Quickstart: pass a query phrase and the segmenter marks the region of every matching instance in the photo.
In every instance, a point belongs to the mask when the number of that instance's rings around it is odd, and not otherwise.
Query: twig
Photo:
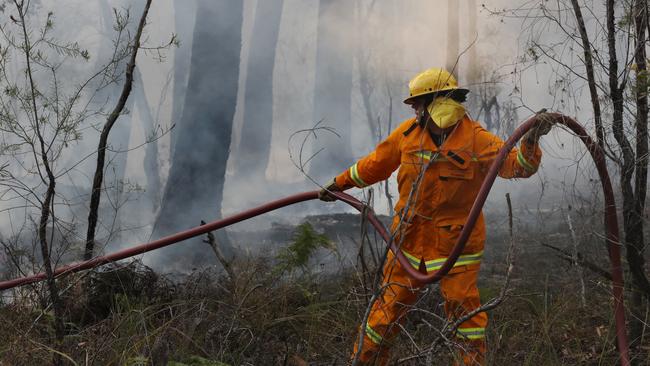
[[[231,281],[235,282],[236,278],[234,271],[230,263],[225,256],[221,251],[214,235],[212,232],[207,232],[207,240],[203,240],[203,242],[209,244],[213,250],[217,258],[224,268],[228,275]],[[205,225],[207,223],[201,219],[201,225]]]
[[[578,265],[578,241],[573,227],[570,213],[567,213],[567,221],[570,233],[571,233],[573,251],[572,256],[572,260],[574,267],[575,267],[579,277],[581,288],[581,302],[582,308],[586,308],[586,292],[585,287],[584,276],[582,266]]]
[[[582,267],[586,268],[604,278],[609,281],[613,280],[612,279],[611,274],[605,270],[599,267],[595,264],[587,260],[582,257],[581,253],[577,253],[577,264]],[[574,263],[573,255],[567,251],[558,247],[545,243],[540,244],[544,246],[554,250],[558,252],[558,257],[571,263]]]

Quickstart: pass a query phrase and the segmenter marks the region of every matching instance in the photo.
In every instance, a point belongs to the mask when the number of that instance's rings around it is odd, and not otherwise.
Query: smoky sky
[[[146,142],[155,136],[159,182],[163,187],[168,182],[173,152],[181,138],[183,146],[190,146],[183,164],[200,166],[202,189],[187,190],[180,200],[191,205],[173,215],[174,230],[195,225],[198,219],[212,219],[300,191],[319,188],[294,166],[288,152],[301,149],[299,144],[288,145],[290,135],[313,126],[319,121],[336,127],[341,136],[323,135],[308,140],[305,151],[306,158],[315,151],[326,149],[312,160],[314,179],[322,184],[371,151],[380,137],[371,135],[369,123],[379,126],[387,136],[389,119],[393,128],[413,113],[401,102],[408,91],[407,81],[425,68],[445,66],[446,55],[447,9],[445,1],[345,1],[347,11],[318,26],[323,3],[330,7],[335,1],[301,0],[273,1],[282,7],[272,68],[268,68],[268,52],[263,52],[264,42],[251,49],[259,0],[243,0],[242,18],[216,16],[202,23],[197,16],[197,1],[155,0],[145,32],[146,46],[153,48],[167,43],[174,32],[181,44],[168,50],[140,52],[137,62],[143,93],[127,115],[117,121],[121,129],[108,141],[115,150],[107,170],[118,174],[106,183],[106,197],[112,197],[110,191],[126,182],[127,192],[117,202],[103,198],[105,215],[100,216],[104,241],[113,250],[150,239],[160,206],[147,183],[151,178],[145,168]],[[458,78],[462,85],[470,62],[478,63],[497,76],[501,99],[515,102],[521,120],[543,107],[575,115],[589,125],[588,94],[578,87],[573,93],[573,103],[564,103],[554,90],[553,67],[543,63],[520,71],[518,61],[526,52],[522,45],[533,36],[541,42],[554,42],[554,32],[529,33],[531,20],[500,17],[483,8],[500,9],[513,5],[508,0],[478,2],[477,34],[470,34],[463,16],[460,23]],[[98,67],[110,48],[114,37],[112,8],[131,11],[131,17],[138,18],[141,1],[113,0],[97,1],[42,1],[42,8],[34,13],[36,25],[50,11],[54,12],[56,38],[77,42],[92,54],[89,62],[75,63],[62,57],[62,77],[72,81]],[[541,195],[556,203],[566,197],[567,187],[593,179],[590,162],[581,158],[584,152],[575,138],[557,130],[543,140],[545,154],[540,174],[528,180],[498,181],[490,197],[489,205],[502,205],[504,192],[512,192],[515,204],[535,205]],[[59,203],[68,202],[58,213],[83,226],[94,162],[92,157],[79,163],[80,158],[93,152],[105,114],[92,115],[82,129],[82,139],[66,149],[56,168],[75,167],[61,179]],[[222,45],[207,42],[201,47],[193,47],[196,38],[227,28],[232,20],[241,23],[237,72],[234,82],[203,84],[218,65],[209,56],[225,51]],[[260,144],[256,138],[243,139],[242,127],[245,116],[257,115],[265,128],[259,128],[259,141],[270,140],[270,149],[253,167],[238,171],[236,165],[250,144]],[[231,143],[224,147],[221,139],[197,126],[198,134],[183,137],[182,131],[204,120],[219,121],[221,133],[227,134]],[[247,83],[247,77],[272,79],[272,92],[246,105],[246,93],[253,94],[254,83]],[[290,208],[264,222],[297,218],[324,206],[314,205]],[[234,107],[230,120],[200,112],[222,103],[224,94],[233,96],[226,103]],[[6,229],[25,219],[25,211],[9,210],[1,221]],[[362,71],[368,75],[371,113],[366,113],[360,85]],[[227,166],[212,166],[204,159],[216,149],[228,155]],[[121,84],[117,83],[104,92],[99,105],[113,106]],[[318,44],[327,30],[335,33],[328,42],[329,51],[319,55]],[[377,212],[387,213],[386,201],[379,194],[375,201]],[[120,235],[109,235],[117,215],[121,217]],[[222,188],[210,174],[226,174]],[[469,1],[460,2],[460,14],[466,14]],[[328,93],[329,88],[350,89],[347,93]],[[195,87],[195,99],[187,101],[188,89]],[[346,148],[343,161],[331,157]],[[203,71],[191,70],[193,58],[199,64]],[[323,210],[348,210],[341,205],[328,207]],[[476,59],[470,60],[469,45],[475,49]],[[234,229],[255,229],[255,222]],[[211,1],[201,0],[199,5],[209,7]],[[147,113],[154,122],[143,123]],[[43,83],[48,83],[47,75],[39,75]],[[395,180],[390,187],[396,194]],[[263,76],[254,74],[263,69]]]

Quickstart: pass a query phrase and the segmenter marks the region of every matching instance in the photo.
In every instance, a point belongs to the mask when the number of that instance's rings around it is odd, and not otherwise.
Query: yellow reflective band
[[[480,263],[483,255],[484,251],[480,251],[480,252],[472,254],[461,255],[456,262],[453,267]],[[447,261],[448,257],[438,258],[439,259],[430,260],[425,262],[427,272],[440,269],[445,262]],[[402,250],[403,253],[407,258],[411,264],[415,269],[419,269],[420,260],[416,257],[409,253],[404,250]]]
[[[456,336],[459,338],[463,338],[471,340],[481,339],[485,337],[485,328],[458,328]]]
[[[368,325],[366,325],[366,334],[370,340],[376,344],[380,344],[382,342],[383,338],[375,331]]]
[[[430,151],[420,151],[413,154],[418,157],[426,160],[430,160],[433,156],[435,160],[436,161],[440,161],[447,160],[443,157],[439,156],[439,153],[434,153]]]
[[[417,269],[419,269],[419,266],[420,260],[416,257],[409,253],[404,250],[402,250],[403,253],[407,258],[411,264],[411,265]]]
[[[440,152],[435,152],[423,150],[424,151],[420,151],[413,153],[413,154],[418,157],[426,160],[430,160],[433,156],[434,158],[435,156],[434,161],[438,162],[441,161],[448,161],[447,157],[443,155],[440,155]],[[471,161],[477,162],[480,160],[477,158],[472,156]]]
[[[349,171],[351,179],[356,183],[358,187],[362,188],[367,186],[367,185],[359,176],[357,166],[358,163],[355,163],[354,165],[349,168]]]
[[[519,150],[517,156],[517,160],[520,166],[521,166],[525,169],[530,172],[535,172],[536,168],[529,162],[525,159],[521,150]]]

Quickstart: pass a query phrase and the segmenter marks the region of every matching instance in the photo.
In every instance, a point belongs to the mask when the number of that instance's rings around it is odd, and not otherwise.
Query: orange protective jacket
[[[502,140],[465,115],[458,123],[440,147],[436,146],[428,132],[417,124],[414,118],[405,121],[370,153],[336,178],[336,184],[341,188],[364,187],[386,179],[399,167],[398,180],[399,200],[396,205],[392,228],[397,243],[415,268],[429,272],[439,269],[453,247],[458,237],[489,168],[503,144]],[[502,178],[528,177],[535,173],[541,158],[541,151],[537,145],[522,143],[521,148],[512,150],[498,173]],[[480,263],[485,239],[485,222],[481,213],[456,267]]]

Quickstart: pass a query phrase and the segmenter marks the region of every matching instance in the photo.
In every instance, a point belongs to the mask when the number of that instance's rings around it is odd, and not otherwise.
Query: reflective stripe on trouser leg
[[[384,364],[388,362],[390,341],[399,331],[399,327],[395,323],[401,320],[409,306],[417,300],[417,290],[420,286],[415,283],[395,259],[393,255],[389,253],[384,270],[384,278],[382,284],[385,288],[383,294],[375,301],[369,315],[360,356],[361,362],[375,362],[375,364]],[[353,358],[359,347],[355,343]]]
[[[477,289],[478,266],[469,266],[465,271],[451,274],[443,278],[440,283],[441,291],[445,299],[445,310],[451,322],[474,310],[480,306],[480,300],[478,288]],[[488,321],[487,314],[483,312],[474,316],[460,325],[456,333],[457,338],[462,346],[459,353],[466,365],[482,365],[484,358],[486,349],[485,338],[485,330]]]
[[[477,264],[480,264],[483,254],[483,250],[477,253],[465,254],[459,256],[453,267],[465,266]],[[448,257],[442,257],[437,259],[429,260],[425,261],[427,273],[430,273],[439,270],[446,261],[447,261]],[[422,259],[415,256],[405,250],[401,249],[403,253],[410,263],[415,269],[419,269],[420,263]]]
[[[458,338],[470,340],[476,340],[480,339],[485,338],[485,328],[481,327],[479,328],[461,328],[457,329],[456,335]]]

